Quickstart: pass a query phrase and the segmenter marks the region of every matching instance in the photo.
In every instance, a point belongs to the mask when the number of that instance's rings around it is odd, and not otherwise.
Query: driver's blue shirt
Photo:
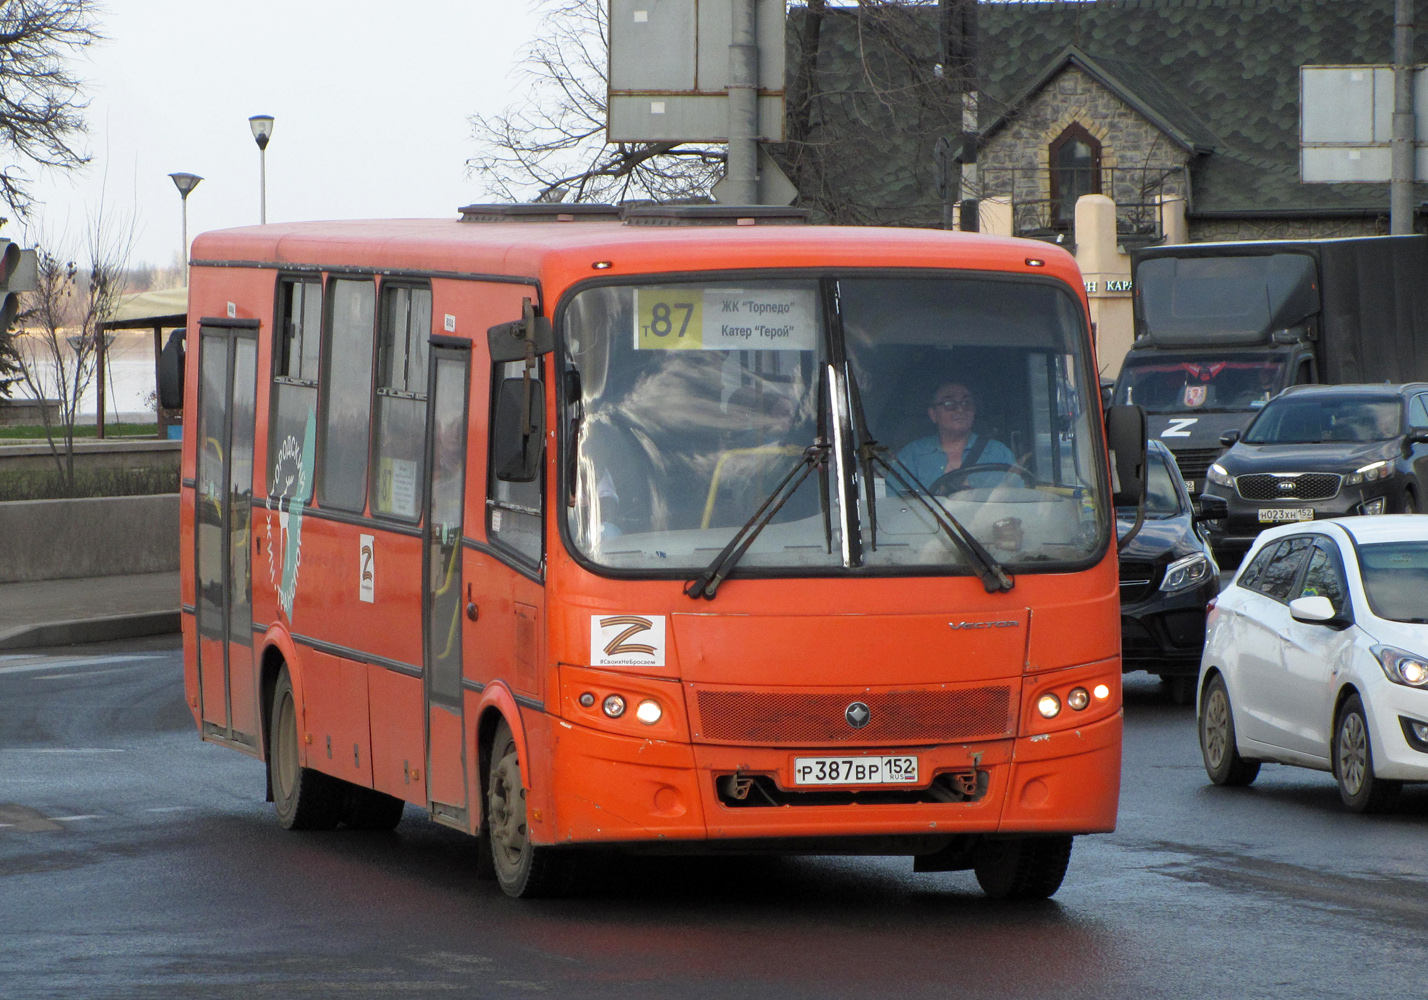
[[[898,452],[897,457],[925,487],[929,487],[946,472],[946,455],[942,449],[939,436],[934,434],[912,441]],[[991,464],[1006,465],[1015,464],[1015,457],[1008,447],[998,441],[990,439],[976,460],[977,465]],[[986,471],[967,476],[967,485],[974,487],[997,486],[1006,477],[1003,471]],[[975,450],[979,437],[974,431],[969,436],[963,451],[963,467],[968,465],[967,456]]]

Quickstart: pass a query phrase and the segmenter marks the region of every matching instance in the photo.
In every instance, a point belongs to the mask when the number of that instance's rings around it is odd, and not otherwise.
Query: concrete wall
[[[37,400],[5,398],[0,400],[0,426],[19,426],[43,423],[44,418],[41,405]],[[49,412],[52,423],[59,423],[59,400],[46,400],[44,406]]]
[[[179,494],[148,496],[6,502],[0,503],[0,583],[131,574],[176,570],[179,565]]]
[[[75,439],[75,469],[116,468],[142,469],[147,468],[177,470],[180,466],[182,441],[176,440],[141,439],[118,440]],[[0,444],[0,471],[54,470],[56,466],[50,445],[43,440],[38,443],[14,444]],[[62,452],[64,443],[57,442]]]

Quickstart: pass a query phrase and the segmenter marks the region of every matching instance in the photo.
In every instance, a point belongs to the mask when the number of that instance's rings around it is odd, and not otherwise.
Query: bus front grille
[[[693,726],[695,742],[779,745],[940,743],[971,739],[999,738],[1014,735],[1014,706],[1011,688],[1005,684],[970,687],[917,690],[825,692],[749,691],[718,689],[698,689],[696,700],[698,718]],[[850,724],[850,707],[859,702],[868,710],[862,728]]]

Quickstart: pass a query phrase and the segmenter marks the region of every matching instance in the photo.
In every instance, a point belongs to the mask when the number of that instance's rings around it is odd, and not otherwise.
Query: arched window
[[[1071,123],[1049,146],[1051,213],[1053,224],[1059,227],[1073,224],[1076,200],[1083,195],[1101,192],[1101,144],[1088,130],[1078,123]]]

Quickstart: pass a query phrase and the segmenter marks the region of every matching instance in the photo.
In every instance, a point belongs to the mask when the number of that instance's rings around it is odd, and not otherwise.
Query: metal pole
[[[1415,149],[1414,145],[1416,126],[1413,96],[1413,72],[1412,59],[1414,24],[1414,0],[1396,0],[1394,56],[1394,110],[1392,118],[1392,168],[1390,198],[1390,232],[1395,235],[1411,234],[1414,230],[1413,205],[1413,192],[1415,169]]]
[[[189,247],[189,243],[187,237],[187,220],[186,207],[187,195],[185,192],[181,197],[182,205],[182,236],[183,240],[182,247],[185,276],[185,287],[188,283],[188,264],[190,256]]]
[[[260,223],[266,225],[266,145],[260,146]]]
[[[757,174],[758,104],[758,46],[756,33],[755,0],[732,0],[732,39],[729,49],[728,117],[729,127],[726,179],[729,203],[737,205],[758,205]]]

